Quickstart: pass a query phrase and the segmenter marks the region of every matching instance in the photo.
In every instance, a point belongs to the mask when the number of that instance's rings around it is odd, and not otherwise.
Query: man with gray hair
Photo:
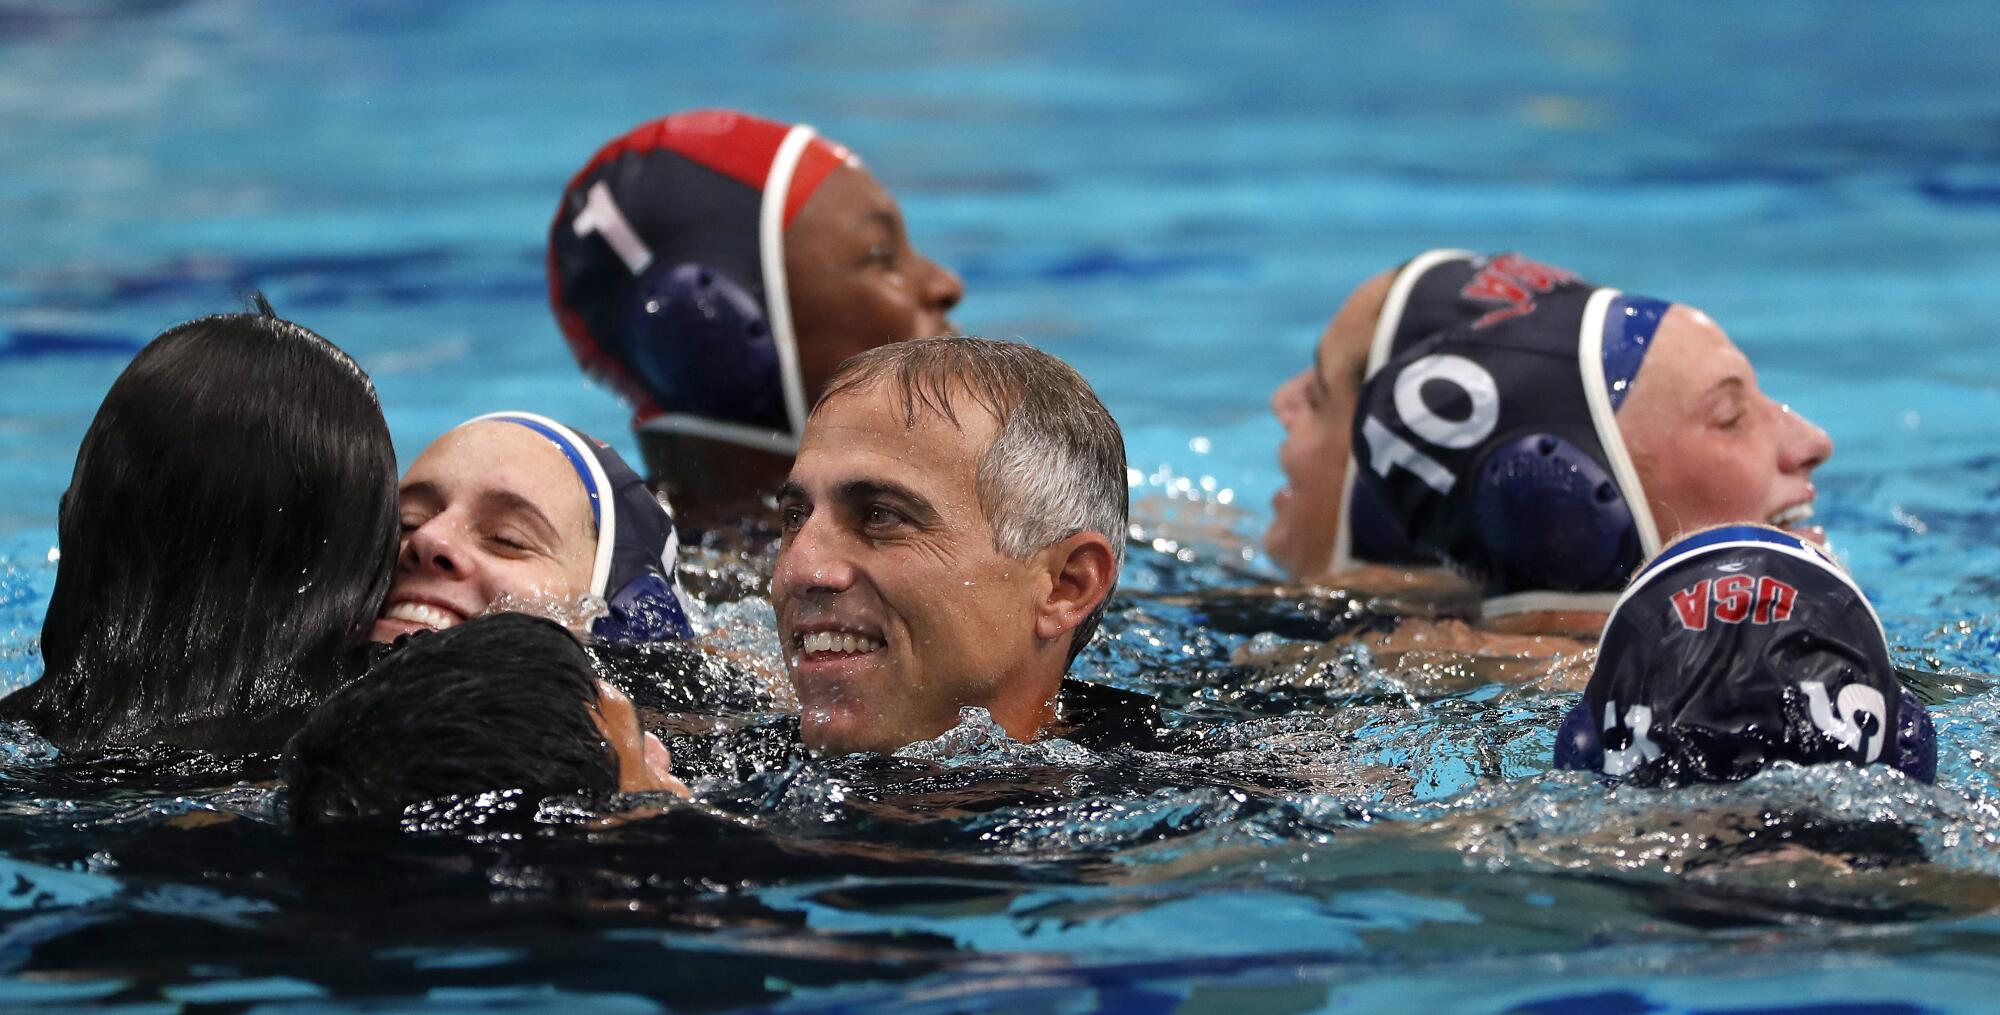
[[[802,709],[802,739],[816,753],[889,752],[950,730],[963,706],[983,706],[1012,737],[1027,741],[1052,720],[1063,674],[1094,631],[1118,574],[1128,514],[1125,456],[1121,430],[1081,376],[1056,358],[1019,343],[951,336],[883,346],[853,357],[834,375],[807,420],[799,454],[779,497],[783,536],[772,584],[779,634]]]

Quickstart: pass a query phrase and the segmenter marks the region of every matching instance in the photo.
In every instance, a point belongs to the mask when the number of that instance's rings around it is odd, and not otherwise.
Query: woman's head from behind
[[[1314,370],[1281,390],[1273,403],[1288,432],[1280,458],[1291,484],[1277,503],[1267,547],[1286,569],[1305,576],[1363,561],[1400,563],[1438,553],[1491,578],[1500,559],[1522,558],[1528,565],[1494,583],[1503,588],[1616,588],[1639,558],[1676,534],[1712,524],[1750,520],[1797,527],[1810,515],[1811,471],[1831,453],[1826,434],[1760,392],[1748,360],[1706,316],[1693,308],[1596,288],[1570,272],[1514,254],[1477,257],[1462,251],[1431,251],[1361,286],[1327,332]],[[1313,400],[1300,395],[1315,381],[1325,390],[1317,402],[1348,419],[1345,435],[1309,411]],[[1291,454],[1317,433],[1323,447],[1310,457]],[[1341,484],[1352,451],[1360,481]]]
[[[259,295],[257,312],[206,317],[170,328],[144,348],[115,382],[84,438],[59,517],[61,563],[41,642],[47,674],[9,701],[9,715],[34,721],[43,734],[66,746],[144,739],[213,744],[259,742],[258,718],[304,710],[339,681],[342,656],[362,645],[387,586],[396,542],[395,461],[390,439],[371,381],[349,356],[313,332],[277,317]]]

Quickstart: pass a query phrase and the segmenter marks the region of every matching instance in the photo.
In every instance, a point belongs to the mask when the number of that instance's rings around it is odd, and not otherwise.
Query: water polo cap
[[[1769,761],[1886,763],[1923,782],[1935,781],[1936,735],[1924,706],[1897,679],[1879,617],[1847,573],[1818,547],[1775,529],[1754,524],[1710,529],[1678,541],[1645,568],[1617,602],[1600,642],[1594,671],[1581,702],[1567,717],[1554,748],[1556,766],[1649,782],[1726,781],[1747,778]]]
[[[546,438],[561,451],[577,475],[588,497],[597,538],[588,594],[605,600],[609,612],[592,623],[591,634],[620,644],[684,639],[692,635],[687,603],[675,573],[678,540],[671,512],[611,446],[540,415],[511,411],[483,415],[467,422],[498,421],[525,426]]]
[[[807,409],[798,361],[784,261],[783,233],[815,190],[837,166],[854,160],[850,151],[817,137],[811,127],[786,125],[736,112],[696,110],[649,122],[607,144],[569,181],[551,227],[548,266],[552,307],[572,350],[586,370],[612,386],[635,406],[634,429],[696,435],[784,454],[796,452]]]
[[[1360,561],[1403,562],[1441,558],[1484,579],[1489,615],[1540,609],[1607,609],[1639,563],[1658,548],[1658,535],[1615,418],[1668,303],[1592,286],[1570,272],[1511,253],[1482,257],[1453,249],[1422,254],[1399,271],[1385,299],[1357,404],[1351,461],[1334,561],[1336,569]]]

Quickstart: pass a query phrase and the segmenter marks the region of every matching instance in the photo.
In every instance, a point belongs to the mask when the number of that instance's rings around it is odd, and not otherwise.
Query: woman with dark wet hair
[[[313,332],[277,317],[260,294],[253,312],[205,317],[170,328],[140,352],[112,386],[84,438],[59,514],[60,564],[40,643],[47,669],[40,681],[0,701],[0,717],[25,721],[65,751],[160,743],[230,752],[278,749],[314,704],[359,671],[369,629],[387,591],[398,537],[395,459],[373,384],[351,357]]]

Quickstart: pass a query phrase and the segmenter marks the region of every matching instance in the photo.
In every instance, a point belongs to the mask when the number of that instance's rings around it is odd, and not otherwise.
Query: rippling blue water
[[[1839,450],[1821,474],[1820,516],[1878,604],[1906,663],[2000,671],[2000,363],[1990,293],[2000,260],[2000,23],[1978,4],[1443,2],[1420,5],[836,2],[791,4],[34,2],[0,2],[0,680],[31,679],[57,502],[85,424],[130,353],[166,324],[225,307],[250,286],[355,353],[374,376],[405,458],[451,422],[502,406],[536,409],[612,436],[625,413],[574,369],[544,306],[540,241],[562,180],[605,138],[673,107],[729,104],[812,123],[858,150],[904,202],[917,243],[966,277],[965,327],[1034,342],[1078,364],[1126,425],[1143,524],[1218,524],[1201,554],[1239,558],[1279,482],[1267,393],[1297,368],[1348,286],[1426,246],[1519,247],[1609,284],[1704,305],[1757,361],[1764,386],[1828,428]],[[268,793],[223,781],[124,795],[15,775],[0,813],[0,1005],[130,1002],[303,1005],[370,998],[441,1008],[773,1004],[785,1009],[1358,1009],[1597,1011],[1986,1008],[2000,944],[2000,791],[1988,773],[2000,696],[1975,694],[1939,708],[1944,774],[1934,791],[1871,772],[1774,772],[1739,787],[1672,796],[1619,790],[1541,771],[1563,695],[1368,671],[1268,674],[1251,703],[1208,686],[1240,641],[1140,597],[1089,661],[1096,676],[1165,692],[1190,726],[1212,725],[1201,759],[1109,758],[1132,782],[1095,782],[1108,760],[977,754],[963,764],[988,775],[1030,770],[1056,790],[921,837],[934,873],[845,862],[743,875],[665,832],[638,845],[692,857],[620,882],[574,851],[519,856],[487,845],[485,876],[438,886],[432,913],[466,905],[518,935],[429,918],[373,941],[290,869],[251,876],[159,844],[167,817],[205,810],[246,816],[213,847],[242,863],[301,848],[267,826]],[[836,771],[804,777],[755,820],[821,849],[867,791]],[[1844,865],[1749,849],[1759,834],[1926,861]],[[1141,556],[1127,578],[1133,589],[1213,584],[1216,573]],[[615,907],[527,904],[554,883]]]

